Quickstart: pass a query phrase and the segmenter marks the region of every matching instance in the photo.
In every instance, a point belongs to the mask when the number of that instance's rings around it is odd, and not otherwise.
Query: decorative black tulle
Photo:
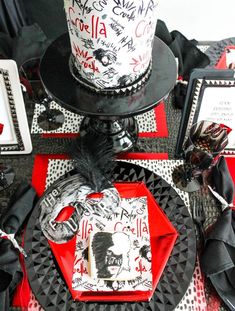
[[[86,135],[79,137],[74,141],[69,149],[69,153],[73,161],[74,166],[80,176],[84,179],[84,183],[92,188],[95,192],[99,192],[111,186],[112,174],[115,165],[113,148],[113,144],[111,140],[105,135],[91,131],[86,134]]]

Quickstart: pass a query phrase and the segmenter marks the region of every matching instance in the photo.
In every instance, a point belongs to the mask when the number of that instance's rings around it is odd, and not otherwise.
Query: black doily
[[[116,311],[137,310],[154,311],[159,310],[163,311],[173,310],[178,304],[184,295],[190,283],[194,270],[196,255],[196,241],[193,223],[187,208],[181,198],[171,186],[162,178],[150,171],[140,166],[119,161],[114,173],[114,177],[116,181],[129,182],[143,181],[153,195],[172,223],[178,232],[179,236],[174,247],[171,255],[165,268],[153,297],[150,302],[116,303],[88,303],[73,301],[62,275],[57,265],[47,241],[41,231],[38,219],[39,213],[39,209],[35,208],[28,222],[25,238],[25,248],[28,255],[26,262],[28,277],[31,287],[37,299],[43,308],[47,311],[51,310],[56,311],[67,310],[71,311],[80,310],[88,311],[95,310]]]

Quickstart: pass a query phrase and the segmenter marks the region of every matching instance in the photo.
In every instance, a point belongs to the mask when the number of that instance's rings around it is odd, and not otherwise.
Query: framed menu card
[[[207,120],[226,125],[232,129],[228,137],[229,141],[228,145],[226,146],[225,153],[235,153],[235,81],[234,70],[204,69],[195,69],[191,74],[187,90],[184,108],[182,115],[179,131],[175,154],[178,157],[182,156],[183,152],[183,146],[189,135],[190,130],[193,124],[202,120]]]
[[[0,137],[0,150],[2,155],[7,154],[26,154],[31,153],[32,149],[31,139],[28,124],[24,101],[23,99],[20,82],[17,66],[14,60],[0,60],[0,124],[2,124],[2,129]]]

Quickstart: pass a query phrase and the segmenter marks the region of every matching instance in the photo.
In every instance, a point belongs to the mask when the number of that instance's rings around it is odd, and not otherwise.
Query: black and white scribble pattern
[[[75,236],[79,230],[81,218],[82,218],[83,214],[88,215],[96,215],[102,218],[108,218],[111,214],[115,212],[120,202],[119,194],[115,187],[102,190],[102,198],[96,199],[89,198],[88,196],[94,192],[91,188],[85,185],[78,175],[68,177],[64,180],[60,181],[51,187],[42,198],[39,204],[41,210],[39,219],[42,230],[47,239],[59,244],[67,242]],[[65,207],[70,207],[74,208],[73,214],[65,221],[56,221],[57,216],[60,214]]]
[[[137,0],[133,1],[121,0],[104,0],[100,1],[88,0],[64,0],[66,14],[69,34],[72,50],[75,60],[74,65],[82,79],[78,80],[81,81],[86,80],[86,85],[92,84],[95,88],[100,89],[118,88],[131,85],[124,84],[124,81],[131,83],[132,79],[126,79],[126,77],[133,74],[136,82],[146,73],[151,61],[154,36],[157,19],[158,7],[157,9],[158,0]],[[105,76],[106,68],[111,65],[118,74],[111,77]],[[141,60],[136,71],[132,63],[132,58]],[[87,75],[87,73],[93,73],[94,77]],[[76,51],[72,48],[76,45]]]
[[[135,197],[131,198],[122,198],[117,209],[105,219],[97,215],[88,216],[84,214],[80,222],[80,228],[77,234],[75,258],[73,272],[73,289],[80,291],[97,290],[108,291],[149,290],[152,283],[151,260],[151,255],[147,254],[149,249],[151,253],[149,230],[147,202],[147,197]],[[88,247],[92,247],[89,250],[89,263],[84,258],[83,251]],[[82,279],[82,283],[78,280]],[[144,254],[147,256],[145,259]]]
[[[111,65],[116,62],[117,58],[117,54],[114,52],[110,50],[105,50],[101,48],[99,48],[93,52],[93,54],[96,60],[98,60],[102,65],[106,67]]]
[[[149,262],[151,262],[151,258],[152,258],[150,245],[146,244],[147,245],[143,245],[140,249],[139,252],[141,257],[145,259]]]

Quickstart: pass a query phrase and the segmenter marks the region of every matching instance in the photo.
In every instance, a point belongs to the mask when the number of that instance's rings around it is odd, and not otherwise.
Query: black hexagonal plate
[[[28,222],[25,239],[25,247],[28,254],[26,261],[27,272],[31,287],[37,299],[43,308],[47,311],[83,310],[89,311],[93,310],[112,311],[142,310],[149,311],[166,311],[173,310],[178,304],[184,295],[188,287],[192,277],[194,269],[196,256],[196,238],[193,223],[187,208],[181,198],[171,186],[163,179],[154,173],[140,166],[120,161],[116,167],[114,174],[115,181],[132,182],[143,181],[178,232],[179,236],[174,247],[171,255],[160,279],[156,290],[150,302],[116,303],[86,303],[73,300],[54,258],[48,243],[41,230],[38,219],[39,209],[35,208]]]

